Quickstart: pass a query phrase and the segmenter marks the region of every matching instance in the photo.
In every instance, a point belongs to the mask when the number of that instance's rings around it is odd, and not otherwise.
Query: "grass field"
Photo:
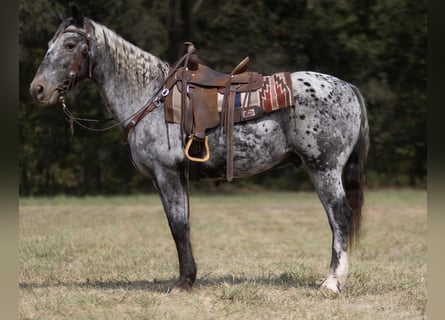
[[[198,267],[198,279],[191,294],[168,295],[178,274],[176,252],[159,199],[155,196],[70,198],[20,199],[19,234],[19,253],[20,319],[27,319],[421,319],[425,318],[426,294],[427,217],[426,192],[406,190],[367,191],[361,241],[352,253],[349,280],[342,294],[337,298],[326,297],[317,289],[328,272],[331,236],[327,220],[316,195],[312,193],[268,193],[229,195],[192,195],[191,206],[192,243]]]

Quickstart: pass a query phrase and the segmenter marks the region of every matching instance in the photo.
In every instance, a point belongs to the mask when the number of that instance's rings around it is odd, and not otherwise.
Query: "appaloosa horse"
[[[348,247],[359,231],[363,201],[364,166],[368,147],[368,125],[365,105],[361,94],[355,86],[330,75],[304,71],[291,73],[295,107],[282,109],[268,114],[262,118],[233,125],[233,175],[235,179],[253,175],[285,163],[303,165],[313,183],[326,212],[332,232],[332,255],[329,273],[321,288],[329,292],[339,293],[346,281],[348,270]],[[94,81],[109,110],[124,129],[136,113],[149,102],[159,97],[164,81],[169,71],[169,64],[131,44],[106,27],[82,16],[75,7],[71,18],[64,20],[49,43],[49,49],[30,86],[30,91],[36,102],[45,105],[54,105],[80,80],[89,78]],[[183,148],[184,139],[179,124],[165,122],[163,103],[159,103],[151,112],[144,116],[133,129],[127,140],[134,164],[143,175],[151,178],[160,195],[178,253],[180,274],[173,290],[190,290],[196,278],[197,272],[189,237],[189,214],[186,165]],[[204,163],[190,163],[190,179],[224,179],[226,171],[226,146],[218,129],[212,129],[207,133],[212,154],[210,160]]]

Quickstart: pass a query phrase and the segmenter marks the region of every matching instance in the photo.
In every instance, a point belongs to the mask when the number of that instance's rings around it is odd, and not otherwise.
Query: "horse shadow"
[[[34,283],[20,282],[18,287],[22,290],[31,290],[35,288],[68,287],[74,287],[86,289],[113,290],[121,289],[131,291],[148,291],[156,293],[168,293],[172,290],[177,279],[172,277],[167,279],[139,280],[135,281],[119,280],[111,280],[107,281],[95,280],[88,280],[81,282],[48,281],[43,283]],[[255,277],[238,276],[231,274],[198,278],[193,286],[196,291],[200,288],[217,287],[223,285],[229,286],[244,285],[252,285],[265,287],[269,287],[273,286],[285,289],[295,287],[317,289],[320,283],[319,279],[309,279],[293,274],[282,273],[284,274],[274,276],[266,275]]]

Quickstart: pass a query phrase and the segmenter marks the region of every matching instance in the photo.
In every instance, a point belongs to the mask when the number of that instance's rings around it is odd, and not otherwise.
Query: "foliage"
[[[313,70],[335,75],[358,86],[366,97],[371,133],[371,146],[368,164],[368,181],[371,186],[399,185],[424,186],[426,182],[426,46],[427,28],[426,1],[402,0],[306,1],[284,0],[279,2],[267,0],[241,1],[218,1],[100,0],[92,2],[83,0],[77,2],[87,16],[115,30],[126,39],[172,63],[183,53],[183,41],[193,41],[205,63],[223,71],[229,71],[247,54],[251,59],[251,69],[268,74],[280,71]],[[46,44],[57,28],[60,12],[66,12],[65,1],[56,2],[48,0],[25,0],[20,2],[20,112],[20,195],[68,193],[86,194],[103,193],[127,193],[144,190],[152,190],[150,182],[143,179],[132,166],[127,149],[118,129],[101,134],[92,133],[76,127],[72,138],[68,125],[59,109],[42,109],[33,103],[29,94],[29,85],[46,50]],[[70,96],[68,102],[80,114],[105,119],[109,117],[92,83],[85,82],[79,85]],[[250,179],[248,183],[272,185],[276,188],[294,189],[307,188],[308,182],[301,170],[285,169]]]

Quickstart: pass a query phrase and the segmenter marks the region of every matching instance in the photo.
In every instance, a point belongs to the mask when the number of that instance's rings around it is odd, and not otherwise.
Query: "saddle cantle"
[[[168,90],[164,101],[166,122],[180,123],[182,132],[188,137],[185,146],[185,155],[189,161],[204,162],[210,158],[210,152],[206,130],[220,125],[226,134],[227,152],[227,180],[231,181],[233,177],[233,126],[235,122],[244,121],[260,117],[269,112],[293,105],[291,80],[290,74],[285,72],[269,76],[264,76],[259,73],[246,71],[249,63],[248,56],[238,64],[230,74],[218,72],[200,63],[193,44],[187,42],[187,53],[171,69],[164,88]],[[202,151],[204,146],[204,156]]]

